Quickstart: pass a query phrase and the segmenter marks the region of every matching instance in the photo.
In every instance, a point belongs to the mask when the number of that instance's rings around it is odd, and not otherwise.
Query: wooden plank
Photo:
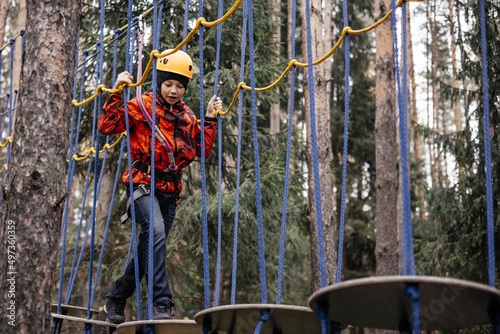
[[[63,315],[55,313],[51,313],[51,317],[70,321],[72,321],[84,323],[90,323],[90,324],[102,326],[107,327],[115,327],[118,325],[104,321],[89,319],[84,318],[65,315]]]
[[[217,330],[227,332],[242,334],[253,334],[259,322],[261,311],[265,311],[269,313],[270,318],[264,323],[261,333],[264,334],[281,333],[292,334],[315,333],[321,333],[321,327],[320,320],[310,308],[297,306],[269,304],[240,304],[236,305],[229,305],[211,308],[200,312],[195,315],[195,320],[198,324],[211,323],[212,330]]]
[[[63,315],[78,316],[87,316],[87,308],[85,307],[74,306],[65,304],[61,304],[61,314]],[[53,313],[57,313],[58,304],[56,303],[52,303],[51,306],[51,312]],[[91,314],[95,315],[99,315],[99,310],[91,309]]]
[[[155,334],[202,334],[202,326],[197,324],[194,320],[181,320],[173,319],[171,320],[152,320],[136,321],[126,322],[121,324],[117,326],[117,332],[120,334],[133,334],[145,332],[144,331],[147,325],[155,328]]]
[[[411,302],[405,295],[405,289],[408,284],[418,285],[420,297],[421,330],[438,330],[462,328],[490,322],[488,311],[494,309],[500,313],[500,290],[481,284],[458,279],[424,276],[385,276],[350,280],[318,290],[309,299],[308,305],[315,310],[320,304],[329,306],[329,320],[363,327],[389,329],[399,329],[403,327],[412,327],[411,321],[413,312]]]

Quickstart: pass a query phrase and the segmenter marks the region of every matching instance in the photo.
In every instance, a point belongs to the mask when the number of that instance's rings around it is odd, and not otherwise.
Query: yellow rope
[[[200,25],[207,27],[211,27],[221,23],[225,21],[229,16],[233,14],[243,0],[237,0],[233,5],[231,9],[223,16],[219,19],[214,21],[208,22],[202,17],[197,19],[196,24],[192,31],[188,35],[179,45],[170,51],[162,53],[159,53],[157,50],[153,50],[150,54],[150,58],[146,66],[143,74],[141,78],[137,83],[127,84],[122,84],[118,89],[114,89],[107,88],[103,85],[99,85],[96,89],[96,93],[87,99],[80,102],[73,100],[71,105],[77,107],[83,105],[90,102],[95,99],[99,94],[100,89],[104,92],[114,93],[118,93],[122,92],[125,86],[136,87],[143,84],[147,78],[148,73],[152,67],[155,57],[160,58],[164,57],[180,50],[183,46],[189,42],[194,35],[199,29]],[[121,28],[122,30],[128,26],[125,26]],[[112,37],[113,35],[107,37]]]
[[[4,172],[3,171],[8,169],[7,163],[6,165],[5,163],[2,167],[2,169],[0,169],[0,173]]]
[[[314,67],[315,66],[320,64],[330,57],[338,48],[345,38],[345,34],[355,35],[362,34],[372,30],[381,24],[389,18],[393,10],[390,10],[385,16],[376,22],[372,25],[366,28],[358,30],[353,30],[349,27],[345,27],[342,32],[341,36],[337,42],[328,53],[321,58],[313,62]],[[266,87],[260,88],[254,88],[258,92],[265,91],[275,87],[277,85],[278,85],[288,72],[290,72],[293,66],[305,68],[309,65],[306,63],[301,63],[294,59],[289,62],[287,67],[276,81]],[[232,108],[236,102],[240,92],[241,88],[247,90],[251,90],[251,87],[247,85],[243,82],[239,82],[238,86],[234,95],[231,103],[226,111],[216,111],[216,115],[226,115]],[[397,6],[401,7],[403,0],[399,0]],[[416,1],[414,2],[425,1],[423,0],[406,0],[409,1]]]
[[[172,50],[160,54],[157,50],[153,50],[150,54],[150,58],[146,66],[143,74],[141,78],[137,83],[123,84],[118,89],[111,89],[107,88],[103,85],[99,85],[96,89],[96,93],[82,102],[72,100],[72,105],[79,106],[88,103],[98,97],[100,91],[112,93],[118,93],[122,92],[125,86],[136,87],[144,83],[151,68],[155,58],[162,58],[176,52],[189,42],[199,29],[200,25],[207,27],[213,27],[225,21],[229,16],[233,14],[243,0],[237,0],[226,14],[219,19],[214,21],[208,22],[202,17],[197,19],[195,26],[184,40]],[[390,17],[392,10],[390,10],[385,16],[370,26],[366,28],[358,30],[353,30],[349,27],[344,28],[341,36],[337,42],[329,52],[321,58],[313,62],[314,66],[320,64],[330,57],[338,48],[345,38],[346,34],[355,35],[365,33],[372,30],[385,21]],[[259,92],[271,89],[278,85],[288,72],[295,66],[305,68],[309,64],[298,62],[295,58],[289,62],[287,67],[276,81],[266,87],[255,89]],[[235,104],[241,88],[248,90],[252,89],[242,81],[238,86],[231,103],[226,111],[218,110],[215,112],[215,116],[220,115],[226,115]],[[398,0],[397,6],[401,7],[404,0]],[[411,2],[419,2],[425,0],[405,0]],[[121,30],[127,28],[126,24]],[[107,37],[111,38],[114,34]]]
[[[10,41],[8,42],[1,47],[0,50],[1,51],[3,50],[10,45]],[[15,40],[19,37],[20,37],[20,32],[11,39]]]
[[[6,141],[5,143],[1,143],[0,141],[0,147],[4,147],[8,145],[9,142],[10,144],[13,140],[13,138],[12,137],[8,137],[7,136]]]
[[[124,133],[121,133],[119,138],[112,144],[105,144],[102,149],[102,150],[99,151],[100,154],[105,152],[108,149],[114,148],[122,139],[126,134],[126,132],[122,132]],[[79,156],[76,154],[72,156],[72,160],[79,161],[87,159],[90,155],[91,153],[95,153],[96,152],[95,147],[91,147],[87,153],[85,155]],[[67,162],[69,162],[68,159]]]

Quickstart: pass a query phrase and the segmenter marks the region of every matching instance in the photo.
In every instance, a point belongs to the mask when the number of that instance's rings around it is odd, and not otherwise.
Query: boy
[[[196,155],[201,157],[201,129],[194,114],[185,103],[181,101],[193,72],[193,64],[189,55],[182,51],[177,52],[157,60],[157,68],[156,125],[168,144],[163,144],[155,138],[155,195],[154,210],[153,319],[171,319],[172,293],[170,289],[165,265],[166,249],[166,241],[175,217],[177,201],[182,188],[181,177],[182,170],[192,162]],[[128,102],[131,154],[133,160],[132,171],[127,170],[121,179],[127,188],[128,197],[129,178],[132,174],[134,188],[133,192],[136,222],[141,225],[138,247],[139,279],[148,274],[148,245],[150,216],[151,152],[151,128],[136,97]],[[135,289],[135,262],[131,260],[127,266],[124,275],[117,280],[114,286],[108,294],[105,309],[107,313],[107,321],[117,324],[125,321],[124,310],[127,298],[133,294]],[[126,130],[124,105],[118,106],[122,101],[121,94],[111,94],[103,106],[98,125],[99,131],[105,135],[118,134]],[[214,96],[209,102],[205,119],[205,158],[210,154],[216,133],[215,109],[222,109],[222,101]],[[140,97],[145,110],[152,117],[152,92],[147,92]],[[114,88],[118,88],[124,83],[132,83],[133,77],[127,72],[123,72],[118,75]],[[169,160],[169,149],[173,153],[175,164]]]

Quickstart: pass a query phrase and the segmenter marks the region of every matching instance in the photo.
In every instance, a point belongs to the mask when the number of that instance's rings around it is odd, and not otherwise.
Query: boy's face
[[[183,96],[185,92],[185,88],[184,87],[179,81],[172,79],[163,82],[161,86],[161,94],[167,103],[172,105],[178,102]]]

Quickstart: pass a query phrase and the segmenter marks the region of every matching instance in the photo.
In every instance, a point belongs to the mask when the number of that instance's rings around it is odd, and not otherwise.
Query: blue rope
[[[310,105],[310,119],[311,133],[312,155],[312,162],[313,168],[315,201],[317,230],[318,234],[318,251],[321,279],[321,287],[326,287],[326,271],[324,249],[323,227],[320,183],[319,162],[316,127],[315,100],[312,50],[311,39],[311,26],[310,19],[311,15],[310,0],[306,0],[306,15],[307,37],[308,74],[309,101]]]
[[[253,35],[253,10],[250,10],[248,22],[248,41],[249,45],[250,67],[251,94],[252,108],[253,139],[255,163],[256,193],[257,216],[258,234],[259,256],[261,291],[261,299],[263,304],[267,303],[267,296],[266,277],[265,262],[264,241],[262,215],[261,192],[260,170],[258,142],[256,101],[255,82],[254,44]],[[252,6],[252,0],[247,0]]]
[[[183,30],[183,41],[187,36],[188,20],[189,12],[190,0],[186,0],[185,3],[184,23]],[[182,51],[186,51],[187,45],[188,44],[186,44],[182,46]]]
[[[203,39],[204,31],[203,26],[200,26],[199,31],[199,52],[200,100],[200,123],[201,131],[200,135],[201,167],[201,182],[202,204],[202,218],[203,250],[204,276],[205,309],[210,308],[210,289],[209,266],[208,241],[207,205],[206,200],[206,186],[205,163],[205,150],[206,142],[205,144],[204,113],[204,91],[203,82],[204,78],[203,63]],[[198,16],[203,18],[203,0],[198,0]]]
[[[241,155],[242,127],[243,105],[243,96],[244,90],[240,87],[239,101],[238,124],[237,156],[235,200],[235,216],[233,238],[233,255],[232,274],[231,297],[231,304],[235,305],[237,269],[237,251],[238,235],[239,201],[240,177]],[[247,1],[244,1],[243,8],[243,16],[242,39],[241,49],[240,72],[240,82],[243,82],[244,78],[245,52],[247,28],[247,23],[249,10]]]
[[[342,185],[341,206],[340,225],[339,232],[338,251],[336,277],[336,283],[339,283],[341,280],[343,248],[344,240],[345,218],[345,210],[346,193],[348,154],[348,128],[350,111],[349,110],[349,86],[350,64],[350,38],[349,34],[346,34],[345,39],[345,54],[344,58],[345,62],[344,105],[344,127],[343,150],[343,164]],[[348,27],[348,11],[347,0],[343,2],[343,13],[344,27]]]
[[[106,243],[110,220],[111,220],[112,210],[117,186],[120,173],[120,169],[122,158],[123,151],[124,147],[124,141],[122,141],[120,149],[119,159],[111,198],[107,221],[105,226],[105,230],[103,238],[101,250],[95,278],[94,287],[90,304],[92,305],[94,301],[100,271]],[[116,78],[117,62],[117,39],[114,44],[113,65],[113,84]],[[104,162],[106,158],[107,152],[106,148],[104,155],[103,164],[104,168]],[[115,31],[115,35],[119,35],[120,30],[119,29]],[[109,141],[109,135],[106,138],[106,145]]]
[[[123,274],[125,274],[127,265],[129,264],[132,248],[134,243],[132,237],[129,243],[129,246],[127,256],[127,260],[126,260],[124,269]],[[128,50],[127,52],[127,57],[132,57],[132,61],[128,61],[129,64],[128,64],[126,68],[131,75],[133,72],[133,63],[134,65],[133,58],[133,50],[131,55],[130,56]],[[136,27],[134,26],[132,34],[132,39],[130,47],[130,51],[135,49],[135,47]],[[130,98],[130,89],[128,89],[124,91],[127,95],[127,102]],[[134,18],[135,21],[138,18]]]
[[[289,186],[290,157],[291,153],[291,142],[292,130],[293,114],[294,92],[294,86],[296,66],[292,66],[291,71],[291,81],[290,90],[289,109],[288,126],[287,145],[284,188],[281,225],[280,246],[277,294],[277,304],[281,304],[281,299],[283,274],[285,246],[286,232],[287,210]],[[295,44],[296,36],[295,32],[296,22],[296,0],[292,1],[292,43],[291,58],[295,60]]]
[[[265,310],[260,310],[259,313],[260,311],[259,321],[254,332],[254,334],[260,334],[263,326],[265,322],[269,320],[271,317],[269,312]]]
[[[415,285],[411,284],[406,286],[405,291],[405,295],[410,299],[412,303],[413,313],[413,317],[414,321],[413,326],[413,330],[414,334],[416,334],[420,333],[420,298],[419,289],[418,285]],[[405,7],[404,5],[403,3],[403,7]]]
[[[488,75],[487,52],[486,25],[485,5],[483,0],[479,0],[480,12],[481,46],[482,78],[482,84],[484,112],[484,136],[485,158],[486,188],[486,204],[487,226],[488,254],[488,282],[491,287],[495,287],[495,256],[494,233],[493,200],[492,171],[491,143],[490,122],[490,113],[489,90]]]
[[[326,309],[323,307],[318,307],[315,311],[316,314],[319,318],[321,323],[322,333],[323,334],[328,334],[328,309]]]
[[[130,208],[131,212],[132,226],[131,242],[133,243],[134,261],[135,284],[137,313],[137,319],[141,321],[142,314],[141,307],[140,292],[139,269],[138,257],[137,240],[137,233],[135,211],[135,207],[133,195],[132,159],[131,155],[130,132],[130,125],[128,111],[128,103],[130,96],[130,90],[128,86],[125,86],[124,93],[124,100],[125,116],[127,136],[127,154],[128,160],[129,182],[129,189],[131,204]],[[133,54],[133,49],[130,48],[130,35],[131,31],[130,24],[127,24],[127,31],[126,60],[125,69],[132,68],[130,61],[131,54]],[[127,18],[127,22],[132,22],[132,14],[133,0],[129,0],[128,3]]]
[[[88,305],[87,306],[87,318],[91,318],[91,311],[92,287],[93,267],[94,251],[95,229],[95,209],[97,205],[98,191],[98,182],[97,178],[94,178],[94,191],[93,208],[94,214],[91,220],[91,233],[90,248],[89,271]],[[100,5],[100,37],[99,50],[100,50],[98,63],[99,67],[98,70],[99,74],[99,84],[102,84],[102,75],[103,57],[104,49],[103,49],[105,9],[105,0],[101,0]],[[95,146],[96,150],[96,154],[94,171],[94,175],[97,175],[99,168],[99,148],[100,140],[99,142],[100,135],[97,131]],[[101,106],[102,90],[99,90],[98,105]],[[101,108],[98,108],[96,119],[99,119]],[[103,162],[103,168],[104,166],[104,160]]]
[[[81,230],[86,199],[87,194],[93,154],[91,152],[89,159],[87,174],[84,191],[81,210],[81,214],[78,231],[75,237],[75,246],[70,274],[68,289],[66,295],[65,303],[69,303],[70,293],[72,289],[71,281],[73,280],[75,262]],[[84,49],[83,54],[83,65],[81,75],[80,100],[84,99],[83,98],[84,84],[86,68],[86,59],[88,55],[88,51]],[[82,106],[78,107],[78,112],[76,134],[74,140],[74,152],[77,152],[81,119]],[[71,156],[69,157],[70,165],[68,173],[73,177],[75,161]],[[65,253],[64,249],[62,253]],[[70,189],[71,187],[67,188]]]
[[[147,311],[150,321],[153,317],[153,287],[154,283],[153,276],[153,263],[154,224],[154,214],[155,192],[155,136],[151,134],[151,172],[150,207],[149,235],[148,250],[148,290]],[[158,40],[157,17],[157,0],[154,0],[153,19],[153,44],[156,44]],[[155,130],[156,116],[156,103],[153,103],[152,108],[152,124],[151,128]],[[156,61],[153,61],[152,78],[152,82],[155,83],[157,75],[156,70]],[[152,84],[152,93],[153,101],[156,101],[156,85]]]
[[[63,289],[64,275],[65,251],[66,244],[67,228],[67,224],[68,210],[70,197],[69,193],[70,193],[73,176],[73,166],[74,166],[72,157],[73,155],[73,140],[74,132],[75,106],[72,107],[71,125],[70,136],[69,140],[70,144],[68,158],[69,164],[68,168],[67,187],[68,195],[66,198],[65,208],[63,216],[62,227],[62,232],[60,238],[62,237],[63,243],[63,248],[61,256],[61,261],[60,276],[59,285],[58,302],[57,313],[60,314],[61,310],[62,293]],[[77,91],[77,77],[78,71],[79,49],[79,45],[80,29],[78,29],[77,43],[76,50],[74,73],[74,80],[73,99],[77,98],[76,97]]]
[[[103,237],[102,246],[99,259],[94,286],[93,295],[92,293],[91,305],[94,302],[95,294],[97,290],[97,286],[100,270],[102,263],[105,248],[107,237],[109,226],[111,220],[114,201],[117,186],[120,174],[120,168],[122,160],[122,156],[124,148],[124,142],[123,140],[120,147],[120,151],[119,160],[117,166],[117,172],[116,172],[114,184],[111,198],[110,205],[108,212],[108,216],[105,227],[105,232]]]
[[[219,114],[217,117],[218,127],[217,125],[218,133],[218,222],[217,245],[216,275],[215,283],[214,302],[216,308],[219,304],[219,296],[220,274],[221,259],[222,227],[222,170],[222,119]],[[222,37],[222,24],[217,25],[217,37],[216,58],[214,82],[214,95],[217,96],[218,94],[219,70],[220,58],[220,49]],[[219,0],[218,17],[220,19],[223,15],[223,0]]]

